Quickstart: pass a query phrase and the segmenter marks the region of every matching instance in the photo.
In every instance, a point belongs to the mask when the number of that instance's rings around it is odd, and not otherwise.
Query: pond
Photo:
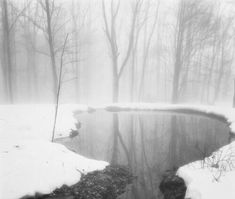
[[[130,112],[132,111],[114,113],[100,110],[93,113],[83,113],[76,116],[81,125],[79,131],[79,135],[73,138],[64,138],[57,141],[63,144],[70,149],[80,154],[90,158],[107,161],[115,164],[128,165],[136,177],[133,184],[128,189],[126,193],[119,198],[126,199],[158,199],[162,198],[161,194],[158,187],[163,175],[166,170],[171,170],[196,160],[202,159],[207,156],[220,147],[229,143],[231,139],[228,127],[223,123],[219,121],[200,116],[194,116],[183,114],[156,112]]]

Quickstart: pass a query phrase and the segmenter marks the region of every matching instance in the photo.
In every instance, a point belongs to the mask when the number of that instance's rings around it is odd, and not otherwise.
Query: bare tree
[[[37,99],[38,95],[38,74],[36,56],[36,51],[35,51],[37,44],[37,33],[38,35],[37,29],[30,21],[28,17],[22,17],[22,20],[19,20],[20,26],[23,30],[22,29],[23,34],[22,35],[23,45],[25,49],[26,53],[27,63],[27,83],[28,97],[31,101]],[[35,4],[35,10],[29,0],[25,0],[25,6],[29,5],[25,12],[26,15],[31,17],[35,19],[38,14],[38,4]]]
[[[125,53],[123,53],[123,58],[122,62],[119,58],[120,53],[117,38],[118,33],[117,32],[117,19],[119,11],[120,5],[120,0],[119,0],[115,6],[114,0],[111,0],[110,7],[110,20],[108,19],[106,7],[104,0],[103,0],[102,5],[103,17],[105,26],[104,30],[110,47],[112,62],[112,102],[115,103],[119,101],[119,87],[120,79],[127,65],[130,58],[134,43],[134,40],[136,32],[136,23],[137,17],[142,1],[136,0],[132,7],[131,25],[129,34],[128,39],[127,49]],[[122,145],[123,142],[120,138],[119,126],[119,122],[118,115],[114,113],[113,118],[113,134],[114,138],[113,143],[113,148],[114,148],[112,156],[112,161],[114,164],[117,160],[117,155],[118,151],[116,150],[118,143],[119,139]]]
[[[201,47],[209,47],[205,43],[211,43],[214,34],[216,22],[213,19],[213,6],[202,1],[195,0],[191,1],[181,0],[179,4],[179,8],[178,12],[175,36],[174,70],[173,74],[172,89],[172,94],[171,101],[174,103],[178,103],[180,94],[186,86],[188,81],[189,73],[190,68],[195,61],[196,56]],[[204,43],[204,46],[200,44]]]
[[[230,29],[232,24],[234,20],[233,16],[232,18],[226,19],[226,23],[221,21],[221,32],[219,40],[219,49],[220,54],[219,58],[220,58],[218,65],[217,74],[218,74],[216,78],[214,95],[213,98],[213,102],[215,102],[218,98],[221,93],[221,85],[223,78],[225,75],[227,69],[230,68],[233,62],[233,52],[231,55],[232,49],[231,43],[232,39],[232,35],[230,33]]]
[[[9,17],[8,4],[6,0],[2,0],[1,2],[2,10],[2,22],[3,36],[2,40],[3,46],[3,50],[2,65],[4,74],[5,84],[5,88],[7,93],[8,99],[12,104],[13,100],[13,96],[12,79],[12,69],[13,71],[12,60],[11,45],[10,32]]]
[[[11,103],[13,103],[14,99],[14,94],[16,91],[13,85],[14,79],[14,62],[13,57],[14,59],[13,53],[14,55],[15,41],[15,27],[19,19],[24,13],[30,4],[30,2],[27,4],[21,9],[15,9],[15,7],[12,2],[6,0],[2,0],[1,2],[2,20],[2,48],[3,54],[2,52],[1,62],[2,66],[5,85],[5,89],[7,97],[7,100]]]
[[[144,80],[146,72],[146,69],[148,65],[147,63],[149,55],[149,53],[153,37],[157,24],[158,21],[159,9],[160,2],[158,0],[156,8],[154,12],[155,13],[153,21],[150,27],[149,26],[148,28],[149,24],[146,20],[144,27],[144,33],[143,48],[143,52],[142,69],[140,81],[139,95],[139,99],[140,101],[142,94],[143,96],[144,84]],[[145,12],[145,19],[147,20],[149,17],[150,2],[148,1],[146,5]],[[149,28],[149,32],[148,30]]]
[[[52,68],[53,84],[54,96],[56,96],[57,87],[58,81],[57,70],[55,56],[54,38],[53,38],[54,36],[52,32],[52,20],[51,18],[53,14],[54,10],[54,0],[51,5],[49,2],[49,0],[45,0],[45,4],[44,4],[41,2],[40,2],[43,9],[46,13],[47,23],[46,32],[48,37],[48,41],[50,53],[51,63]]]
[[[136,0],[135,4],[133,5],[132,10],[131,25],[128,40],[127,48],[126,53],[122,56],[124,57],[122,61],[119,60],[119,56],[120,54],[117,39],[117,17],[119,12],[120,4],[120,0],[118,1],[117,5],[115,5],[114,0],[111,1],[110,10],[110,25],[108,22],[108,18],[105,4],[104,0],[102,2],[103,13],[103,17],[105,25],[105,32],[108,42],[110,46],[112,62],[112,75],[113,81],[112,86],[113,90],[112,101],[114,102],[118,102],[119,90],[119,82],[121,77],[130,57],[133,46],[135,34],[136,21],[138,13],[140,7],[142,2],[140,0]]]
[[[38,29],[44,33],[49,49],[49,53],[46,52],[41,50],[35,49],[34,48],[35,51],[44,55],[49,56],[51,64],[52,83],[53,93],[53,101],[56,102],[57,95],[58,77],[57,59],[56,57],[58,53],[62,51],[63,48],[64,47],[55,42],[59,39],[55,36],[58,36],[59,32],[63,32],[64,29],[69,20],[67,20],[59,21],[60,16],[62,13],[62,7],[61,5],[57,6],[54,0],[38,0],[38,2],[41,8],[42,14],[42,16],[35,16],[35,18],[30,17],[32,16],[24,15],[24,17],[25,17]]]
[[[67,42],[68,38],[68,34],[67,34],[64,41],[62,50],[60,58],[60,65],[58,81],[57,92],[56,99],[56,103],[54,119],[52,134],[52,140],[51,138],[52,143],[54,141],[56,125],[58,112],[59,104],[60,95],[62,80],[62,75],[64,63],[64,58],[66,47]]]

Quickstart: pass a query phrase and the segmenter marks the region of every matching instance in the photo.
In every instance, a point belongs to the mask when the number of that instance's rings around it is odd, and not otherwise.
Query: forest
[[[130,1],[118,0],[1,0],[1,37],[0,41],[1,49],[1,66],[0,103],[55,103],[59,93],[60,103],[87,103],[134,102],[159,102],[217,104],[221,103],[234,104],[234,55],[235,51],[234,24],[234,5],[232,1],[188,0],[136,0]]]
[[[235,174],[235,1],[231,0],[0,0],[0,173],[0,198],[9,199],[145,199],[208,199],[235,198],[234,182]]]

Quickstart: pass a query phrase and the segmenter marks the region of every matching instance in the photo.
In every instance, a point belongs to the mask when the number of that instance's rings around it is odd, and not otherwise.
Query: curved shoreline
[[[61,161],[61,154],[65,159],[63,165],[59,164],[60,167],[55,168],[64,170],[64,166],[68,167],[68,172],[73,172],[70,162],[71,153],[64,149],[53,143],[49,143],[48,140],[45,140],[46,144],[42,143],[48,136],[50,120],[50,113],[53,113],[53,106],[40,106],[36,107],[32,106],[19,106],[16,110],[14,106],[1,107],[3,108],[2,116],[2,135],[4,146],[2,145],[2,151],[4,166],[6,173],[10,170],[9,165],[12,165],[12,170],[18,172],[25,171],[28,175],[28,171],[32,172],[35,174],[40,174],[32,170],[35,166],[30,166],[31,163],[35,162],[35,159],[40,162],[36,166],[46,165],[45,168],[48,168],[48,164],[52,168],[54,161],[60,163]],[[231,133],[235,134],[235,109],[229,108],[207,106],[185,105],[157,104],[144,103],[136,104],[113,104],[99,107],[91,106],[84,106],[80,112],[79,110],[79,106],[75,106],[61,105],[60,112],[61,110],[61,125],[59,130],[64,133],[66,129],[70,129],[76,121],[72,114],[77,112],[77,114],[85,112],[89,112],[89,110],[103,110],[116,112],[121,111],[138,111],[141,113],[153,111],[163,112],[188,114],[205,116],[212,119],[216,119],[228,125]],[[193,179],[193,183],[198,180],[200,174],[195,175],[195,171],[190,170],[186,165],[180,168],[178,175],[183,177],[190,186],[190,182],[186,180],[190,177]],[[14,155],[14,153],[21,153],[25,160],[28,160],[27,164],[22,164],[20,168],[15,167],[15,163],[20,157],[20,161],[22,161],[22,157],[18,155]],[[235,143],[228,146],[223,147],[218,150],[230,149],[233,145],[235,149]],[[217,164],[208,165],[214,170],[220,168]],[[10,183],[15,183],[18,185],[22,185],[16,181],[9,181],[7,176],[4,175],[5,179]],[[44,154],[49,155],[47,148],[51,149],[51,157],[44,157]],[[57,180],[64,181],[63,179],[72,180],[66,178],[70,177],[66,174],[65,179],[61,178]],[[45,179],[50,178],[47,174],[52,172],[45,172]],[[32,158],[28,158],[28,153],[32,154],[32,151],[34,155]],[[23,191],[20,186],[11,186],[17,188],[21,191]],[[42,188],[33,187],[33,190],[41,190]],[[38,137],[44,138],[39,143]],[[46,125],[48,128],[42,128],[42,124]],[[212,197],[208,197],[205,199],[218,199]],[[58,183],[56,178],[55,180],[53,176],[53,182]],[[41,172],[39,177],[44,179]],[[14,137],[14,140],[11,139],[7,140],[7,137],[11,138]],[[55,153],[59,155],[55,160]],[[35,155],[41,157],[40,159],[34,157]],[[45,171],[41,169],[37,169],[37,171]],[[235,198],[235,194],[229,198]],[[8,119],[9,115],[14,117]],[[26,115],[30,116],[24,120]],[[73,171],[77,176],[78,172]],[[221,180],[223,181],[224,177],[222,175]],[[51,171],[55,171],[54,166]],[[234,180],[235,179],[235,175],[232,174]],[[235,151],[233,149],[234,155],[235,158]],[[35,175],[30,175],[28,176],[33,177]],[[209,179],[205,177],[205,181]],[[196,185],[200,187],[200,183]],[[229,185],[228,188],[233,189]],[[216,191],[220,190],[220,186]],[[18,159],[14,158],[9,157],[17,157]],[[22,140],[18,138],[25,138]],[[47,152],[43,153],[45,149]],[[30,168],[29,171],[25,169]],[[42,187],[45,189],[49,187]],[[75,160],[79,159],[74,157]],[[194,164],[193,162],[188,165]],[[65,120],[62,118],[68,118]],[[21,180],[25,182],[25,179]],[[193,188],[197,188],[195,185]]]
[[[162,180],[164,189],[163,188],[164,199],[174,198],[178,198],[182,199],[186,198],[197,199],[220,199],[225,197],[228,198],[235,198],[235,193],[231,193],[233,181],[231,178],[234,179],[235,175],[234,169],[231,169],[231,165],[235,165],[235,146],[234,142],[229,144],[224,146],[212,153],[212,155],[202,160],[195,161],[180,167],[174,175],[167,176],[168,180],[164,179]],[[106,111],[120,112],[118,111],[150,111],[167,112],[184,114],[197,115],[217,120],[228,126],[230,135],[235,135],[235,109],[231,108],[201,106],[181,105],[144,104],[119,106],[117,103],[112,105],[104,107]],[[181,180],[184,182],[177,183],[175,182]],[[175,187],[172,189],[168,189],[168,187]],[[183,189],[186,184],[187,189]],[[226,185],[230,183],[230,186]]]
[[[199,105],[193,105],[173,104],[169,104],[147,103],[136,103],[124,104],[120,104],[116,103],[118,104],[112,104],[104,106],[101,109],[111,112],[133,111],[154,112],[156,111],[161,112],[167,112],[185,114],[189,114],[207,117],[208,118],[214,119],[224,123],[229,127],[231,133],[235,134],[235,127],[233,129],[233,125],[235,126],[235,109],[226,107],[207,106]],[[97,111],[97,108],[93,108],[96,109]]]

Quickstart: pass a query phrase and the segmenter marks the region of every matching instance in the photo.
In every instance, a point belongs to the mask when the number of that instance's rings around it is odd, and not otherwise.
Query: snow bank
[[[27,194],[32,196],[35,192],[48,193],[64,184],[71,185],[76,183],[80,178],[81,172],[87,172],[99,169],[103,169],[108,163],[88,159],[71,152],[61,145],[48,142],[51,138],[55,107],[52,105],[11,105],[7,106],[0,106],[0,198],[9,199],[19,198]],[[181,167],[178,171],[178,175],[184,178],[187,184],[187,197],[193,199],[210,199],[235,198],[235,189],[233,189],[233,184],[235,177],[234,165],[235,163],[235,142],[222,148],[211,156],[202,161],[197,161]],[[219,107],[195,105],[180,105],[140,103],[132,104],[116,104],[97,106],[92,106],[96,109],[105,109],[111,111],[173,111],[177,112],[201,114],[223,120],[229,125],[232,133],[235,133],[235,109],[224,107]],[[73,116],[84,111],[94,110],[83,105],[60,105],[58,114],[56,132],[56,137],[68,136],[71,128],[75,128],[76,119]]]
[[[22,197],[26,195],[33,195],[37,192],[40,193],[47,194],[60,187],[64,184],[68,185],[72,185],[79,181],[81,174],[80,172],[85,173],[96,170],[104,169],[108,163],[101,161],[91,160],[74,153],[70,151],[62,145],[41,140],[40,141],[34,140],[14,140],[14,142],[5,140],[1,140],[0,145],[0,198],[9,199],[14,199]]]
[[[91,171],[103,169],[109,164],[105,162],[88,159],[70,151],[62,145],[50,142],[52,133],[55,109],[55,105],[1,105],[0,108],[0,198],[5,199],[17,199],[26,195],[33,195],[37,193],[47,194],[60,187],[65,184],[70,186],[78,182],[82,173],[86,173]],[[76,118],[75,120],[74,114],[79,114],[80,112],[89,111],[88,107],[84,105],[60,105],[59,108],[56,129],[56,137],[68,136],[71,128],[75,128]]]
[[[24,138],[29,139],[38,139],[51,140],[53,125],[55,110],[55,105],[0,105],[0,139],[20,139]],[[57,122],[55,133],[55,138],[61,137],[68,136],[71,128],[75,128],[76,119],[74,118],[73,113],[89,111],[89,107],[85,105],[59,105],[58,113]]]
[[[186,198],[195,199],[219,199],[226,198],[231,199],[235,198],[234,180],[235,178],[235,142],[223,147],[214,153],[209,157],[202,160],[191,163],[180,168],[176,173],[185,180],[187,187]]]

